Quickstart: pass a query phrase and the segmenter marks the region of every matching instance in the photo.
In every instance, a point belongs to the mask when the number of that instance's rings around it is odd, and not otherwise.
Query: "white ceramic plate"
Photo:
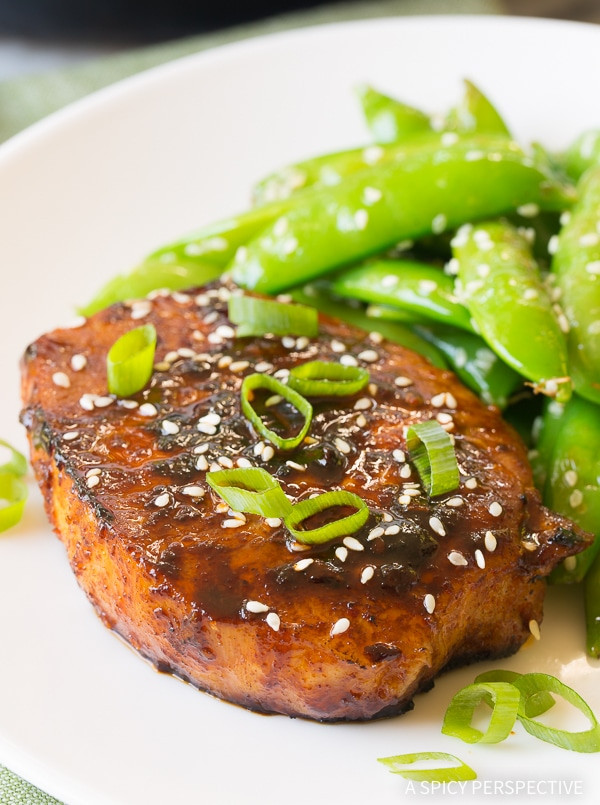
[[[74,304],[86,300],[104,280],[127,268],[152,248],[202,223],[245,207],[251,182],[282,162],[363,142],[366,136],[351,88],[366,80],[430,110],[443,109],[460,94],[460,77],[470,76],[491,94],[519,137],[541,139],[553,148],[565,145],[581,128],[600,124],[596,85],[600,71],[600,29],[572,24],[509,19],[456,17],[374,21],[295,32],[232,46],[165,66],[106,90],[32,128],[0,149],[1,365],[0,434],[24,447],[24,435],[18,423],[18,360],[25,345],[39,334],[72,318]],[[34,486],[23,523],[0,540],[0,761],[64,801],[89,805],[152,805],[161,803],[346,803],[397,803],[407,784],[378,765],[376,757],[409,751],[438,749],[456,753],[475,768],[485,784],[541,783],[532,793],[551,799],[549,781],[561,782],[563,797],[584,790],[575,800],[593,802],[598,758],[566,752],[537,741],[520,730],[501,746],[467,746],[440,734],[441,717],[452,694],[488,665],[446,674],[404,717],[373,724],[327,726],[279,717],[262,717],[221,702],[151,668],[102,625],[78,587],[43,513],[40,495]],[[548,671],[578,689],[600,714],[600,667],[584,658],[581,606],[573,590],[555,590],[549,598],[541,641],[500,665],[516,669]]]

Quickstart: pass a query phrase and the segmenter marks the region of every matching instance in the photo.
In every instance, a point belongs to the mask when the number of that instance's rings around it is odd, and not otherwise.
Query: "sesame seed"
[[[300,464],[291,460],[287,460],[286,465],[295,470],[302,472],[306,471],[306,466]]]
[[[305,569],[311,565],[314,561],[314,559],[309,557],[310,558],[305,558],[300,560],[293,565],[294,570],[301,571]]]
[[[205,491],[202,487],[195,485],[191,486],[186,486],[181,490],[182,494],[192,497],[202,497],[205,495]]]
[[[578,489],[574,489],[569,498],[569,503],[572,508],[576,508],[580,506],[583,502],[584,497],[582,491]]]
[[[406,506],[410,505],[411,501],[412,501],[412,497],[406,494],[403,494],[398,497],[398,503],[401,505]]]
[[[599,234],[594,232],[590,232],[583,235],[579,238],[579,245],[583,247],[590,247],[598,245],[600,242],[600,238]]]
[[[450,408],[451,409],[456,409],[458,404],[455,397],[454,396],[451,392],[446,392],[446,407]]]
[[[261,456],[262,460],[266,462],[270,461],[274,457],[275,453],[274,448],[270,445],[264,446]]]
[[[52,380],[55,385],[62,388],[69,388],[71,384],[68,376],[63,372],[55,372],[52,376]]]
[[[565,559],[563,563],[564,569],[568,572],[572,572],[576,570],[577,566],[577,561],[574,556],[570,556]]]
[[[523,296],[524,300],[531,301],[535,300],[540,296],[537,290],[533,288],[529,288],[524,291]]]
[[[477,488],[478,484],[477,479],[473,477],[471,477],[465,481],[465,487],[472,490],[473,489]]]
[[[530,632],[536,641],[538,641],[541,639],[541,635],[539,625],[535,619],[531,619],[528,624]]]
[[[376,396],[376,395],[378,391],[378,387],[376,384],[371,382],[372,383],[369,383],[367,387],[368,393],[372,396]]]
[[[445,229],[447,225],[447,218],[444,214],[440,213],[433,218],[432,223],[432,232],[435,234],[441,234]]]
[[[364,162],[368,165],[373,165],[381,159],[383,155],[383,150],[380,146],[374,145],[366,147],[363,151],[363,158]]]
[[[464,501],[462,498],[458,497],[454,497],[444,502],[447,505],[453,507],[459,507],[463,505],[464,505]]]
[[[243,360],[241,361],[235,361],[231,363],[229,367],[230,371],[236,373],[245,371],[250,365],[249,361]]]
[[[222,527],[230,529],[237,528],[244,525],[244,521],[237,518],[230,518],[232,519],[227,519],[222,522]]]
[[[495,535],[491,531],[487,531],[485,535],[484,542],[486,549],[490,552],[495,552],[497,545],[497,541]]]
[[[356,423],[358,427],[362,428],[366,427],[367,423],[367,421],[363,414],[359,414],[359,415],[356,420]]]
[[[162,421],[161,426],[162,433],[166,435],[174,435],[180,433],[180,428],[178,424],[170,420],[167,419]]]
[[[186,359],[194,358],[195,354],[193,349],[186,347],[182,347],[177,350],[177,356]]]
[[[378,345],[382,343],[384,339],[382,334],[376,331],[373,331],[369,333],[369,340]]]
[[[144,300],[133,302],[131,309],[131,319],[138,320],[147,316],[151,312],[152,306],[151,302]]]
[[[400,527],[396,524],[387,527],[384,532],[386,536],[392,536],[398,534],[400,531]]]
[[[280,526],[282,522],[280,518],[266,518],[265,521],[269,527],[274,528],[276,528]]]
[[[368,186],[364,188],[362,196],[364,204],[368,206],[376,203],[381,200],[382,196],[382,192],[377,188]]]
[[[371,399],[363,397],[357,400],[354,405],[354,410],[359,410],[357,411],[369,409],[371,406]]]
[[[168,505],[170,499],[168,493],[163,493],[155,498],[154,505],[160,508],[162,508]]]
[[[499,517],[502,513],[503,509],[499,502],[493,501],[490,505],[488,510],[491,515],[495,517]]]
[[[398,462],[400,463],[404,463],[406,461],[406,457],[405,453],[401,450],[399,449],[395,449],[392,454],[393,458]]]
[[[358,362],[354,356],[349,354],[343,354],[340,359],[340,364],[346,366],[351,366],[356,367],[358,364]]]
[[[343,540],[344,546],[350,550],[357,551],[363,551],[364,547],[361,542],[354,537],[350,536],[346,536]]]
[[[215,511],[218,513],[222,513],[226,512],[230,509],[229,508],[228,504],[223,501],[220,502],[215,505]]]
[[[433,614],[436,604],[435,597],[429,593],[425,595],[423,601],[424,607],[429,614]]]
[[[362,570],[361,577],[361,583],[364,584],[373,578],[374,574],[374,568],[371,566],[367,566]]]
[[[463,554],[457,551],[451,551],[448,555],[448,561],[455,566],[467,566],[469,561],[465,558]]]
[[[486,564],[485,562],[485,558],[481,550],[480,549],[476,549],[474,554],[475,558],[477,564],[480,569],[485,569]]]
[[[197,423],[197,429],[198,431],[207,435],[216,435],[217,429],[215,426],[201,422]]]
[[[557,235],[553,235],[549,238],[547,247],[549,255],[554,255],[558,251],[559,243],[559,239]]]
[[[339,341],[335,339],[331,341],[330,345],[333,352],[338,353],[342,353],[346,351],[346,345]]]
[[[384,533],[384,529],[379,526],[377,526],[371,530],[367,538],[367,541],[371,541],[377,538],[382,536]]]
[[[253,449],[253,453],[255,457],[260,457],[265,447],[265,443],[261,441],[256,444]]]
[[[245,603],[245,608],[248,612],[256,614],[260,614],[266,612],[268,612],[269,608],[268,606],[256,600],[250,600]]]
[[[86,482],[86,486],[90,489],[93,488],[99,484],[100,479],[98,475],[93,475],[88,478]]]
[[[363,230],[367,227],[369,218],[368,212],[364,209],[358,209],[354,214],[353,218],[357,229],[359,230]]]
[[[409,464],[404,464],[400,469],[399,473],[400,477],[404,479],[409,479],[407,478],[411,477],[412,472],[411,468]]]
[[[558,323],[561,330],[564,334],[570,333],[570,323],[565,314],[562,311],[558,316]]]
[[[235,337],[235,330],[231,326],[227,325],[220,325],[215,332],[218,337],[225,339],[230,339]]]
[[[386,523],[392,522],[393,518],[391,514],[387,512],[384,512],[382,516],[383,523],[384,522],[388,522]]]
[[[290,336],[286,336],[281,339],[281,342],[284,348],[288,349],[292,349],[294,348],[296,343],[295,339]]]
[[[98,468],[93,468],[89,469],[86,473],[86,478],[101,474],[101,469],[97,467]]]
[[[299,245],[298,240],[294,237],[289,237],[283,242],[282,247],[283,254],[288,256],[291,255],[295,252]]]
[[[252,462],[248,459],[244,457],[241,457],[236,460],[236,463],[237,467],[242,468],[247,468],[252,467]]]
[[[442,537],[446,535],[445,529],[441,521],[438,517],[433,516],[429,520],[429,524],[433,531]]]
[[[301,351],[306,349],[310,343],[310,341],[305,335],[296,339],[295,346],[296,350]]]
[[[232,469],[233,467],[233,462],[229,457],[225,456],[221,456],[217,458],[217,460],[218,464],[223,467],[227,469]]]
[[[196,469],[200,471],[204,471],[208,470],[209,465],[207,460],[205,456],[204,455],[200,455],[196,462]]]
[[[410,378],[403,376],[397,376],[394,381],[395,385],[401,388],[407,387],[413,384],[413,382]]]
[[[278,404],[282,402],[283,398],[281,395],[276,394],[271,396],[265,401],[265,406],[267,407],[271,407]]]
[[[432,406],[438,408],[444,406],[446,398],[446,394],[447,393],[443,392],[433,396],[430,401]]]
[[[350,625],[349,619],[345,618],[341,618],[334,623],[329,634],[333,636],[346,632]]]
[[[210,472],[216,472],[221,470],[221,466],[215,461],[213,461],[210,465],[209,470],[210,468]]]
[[[378,353],[374,350],[364,350],[357,355],[359,359],[365,362],[371,363],[375,362],[380,359]]]
[[[337,548],[336,547],[335,553],[336,557],[342,562],[345,562],[347,558],[348,554],[348,552],[347,548],[341,546]]]
[[[530,203],[519,206],[517,209],[517,212],[520,216],[530,218],[537,216],[539,214],[540,210],[538,205],[534,203]]]
[[[76,372],[83,370],[87,364],[87,359],[85,355],[81,354],[76,354],[72,356],[70,363],[72,370]]]
[[[158,413],[157,408],[151,403],[143,403],[139,408],[139,414],[145,417],[155,417]]]
[[[571,487],[575,487],[577,483],[578,479],[578,473],[574,470],[570,469],[565,472],[563,477],[565,482],[567,486]]]
[[[441,412],[436,415],[436,419],[439,423],[443,425],[447,425],[453,422],[453,417],[449,413]]]
[[[199,418],[199,422],[204,424],[216,426],[221,423],[221,416],[213,412],[211,412]]]
[[[595,276],[600,275],[600,260],[596,260],[590,262],[586,264],[585,268],[586,272],[590,274]]]
[[[277,632],[280,627],[280,617],[274,612],[269,612],[265,619],[267,624],[273,631]]]
[[[257,363],[254,368],[256,372],[260,373],[264,373],[270,371],[274,368],[272,363],[264,361],[260,361],[262,362]]]
[[[393,287],[398,284],[399,280],[398,276],[394,275],[387,275],[382,278],[381,283],[382,288],[389,288]]]
[[[338,437],[334,441],[335,446],[341,453],[345,454],[349,454],[352,448],[346,441]]]
[[[73,430],[75,431],[70,431],[63,434],[63,439],[66,441],[72,441],[76,439],[79,435],[79,431]]]

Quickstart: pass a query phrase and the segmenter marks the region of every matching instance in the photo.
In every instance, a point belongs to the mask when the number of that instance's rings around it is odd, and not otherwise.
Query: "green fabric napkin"
[[[479,14],[502,13],[501,0],[371,0],[371,2],[342,3],[271,18],[252,24],[136,50],[104,58],[84,65],[38,75],[24,77],[0,83],[0,143],[33,123],[64,106],[116,81],[168,61],[217,46],[247,38],[290,29],[337,21],[403,15],[460,13],[465,14]],[[0,766],[0,805],[61,805],[57,800],[24,781],[4,767]]]

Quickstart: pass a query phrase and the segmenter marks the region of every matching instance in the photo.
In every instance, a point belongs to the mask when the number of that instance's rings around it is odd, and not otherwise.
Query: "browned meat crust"
[[[114,305],[75,329],[60,329],[42,337],[27,350],[23,365],[23,420],[29,431],[34,465],[49,516],[66,549],[79,582],[105,623],[162,670],[167,670],[220,697],[256,710],[327,720],[365,719],[402,712],[412,706],[412,697],[446,666],[514,652],[530,635],[530,621],[541,622],[545,575],[562,559],[584,548],[587,541],[566,521],[543,508],[534,489],[524,447],[494,409],[486,408],[448,372],[439,371],[418,355],[395,345],[370,340],[364,332],[322,316],[320,338],[283,343],[281,338],[234,339],[228,327],[225,287],[211,286],[200,294],[157,295],[151,302]],[[357,537],[362,550],[347,549],[340,540],[298,553],[282,526],[252,515],[238,528],[205,483],[205,472],[218,458],[226,465],[243,457],[277,475],[287,493],[296,499],[334,487],[357,491],[370,505],[372,517]],[[291,454],[277,454],[268,461],[256,455],[257,436],[240,412],[239,389],[243,376],[255,370],[273,373],[311,359],[339,360],[342,350],[370,369],[373,386],[355,398],[317,401],[309,440]],[[462,474],[460,490],[433,500],[411,491],[418,480],[392,452],[404,446],[403,425],[441,414],[453,431]],[[158,331],[157,368],[147,389],[134,397],[144,408],[106,398],[105,357],[115,338],[142,322],[153,322]],[[210,412],[221,417],[212,434],[198,431],[198,421]],[[278,618],[247,609],[249,600],[265,604]],[[73,371],[72,356],[85,355],[86,367]],[[299,571],[294,565],[306,557],[315,560]]]

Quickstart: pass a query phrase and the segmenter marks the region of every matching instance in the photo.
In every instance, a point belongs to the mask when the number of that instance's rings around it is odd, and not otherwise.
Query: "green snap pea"
[[[487,222],[459,230],[453,242],[461,289],[460,295],[471,314],[482,337],[499,357],[516,371],[534,383],[537,390],[564,402],[571,394],[571,383],[568,377],[566,340],[536,264],[525,239],[507,222]]]
[[[511,396],[522,382],[521,376],[502,361],[498,357],[478,335],[442,325],[419,325],[414,326],[414,331],[431,343],[444,355],[450,367],[465,385],[477,393],[486,404],[495,405],[502,410],[506,407]]]
[[[447,148],[425,148],[413,151],[404,159],[390,162],[345,178],[340,184],[297,199],[295,206],[273,223],[237,253],[231,266],[233,279],[242,286],[266,293],[275,293],[318,277],[339,266],[354,262],[390,247],[400,241],[450,229],[470,220],[497,215],[527,203],[535,203],[551,209],[568,207],[574,191],[534,164],[516,144],[503,140],[474,138],[460,141]]]
[[[528,456],[532,467],[535,484],[539,491],[543,493],[545,488],[556,442],[561,426],[565,406],[555,400],[546,399],[541,416],[533,422],[533,437],[534,447]]]
[[[349,323],[367,332],[376,331],[389,341],[399,344],[420,354],[429,360],[431,364],[440,368],[447,368],[447,364],[440,352],[431,344],[402,324],[391,321],[382,321],[375,323],[367,316],[362,306],[349,304],[346,300],[332,298],[325,290],[313,285],[301,287],[292,289],[290,294],[295,302],[311,306],[325,314]]]
[[[588,656],[596,659],[600,659],[600,554],[596,558],[586,576],[584,584],[584,595],[586,619],[586,647]]]
[[[544,501],[547,506],[568,517],[583,529],[600,536],[600,406],[574,395],[566,405],[559,421],[548,469],[548,474],[544,490]],[[600,548],[600,538],[594,544],[581,553],[566,560],[550,575],[553,583],[566,583],[579,581],[584,577]]]
[[[221,274],[223,269],[217,266],[201,263],[167,263],[156,260],[143,263],[128,274],[116,276],[105,285],[87,305],[78,309],[82,315],[88,316],[116,302],[143,297],[153,290],[164,288],[170,290],[177,290],[202,285],[216,278]]]
[[[345,270],[333,280],[332,287],[335,294],[367,302],[394,305],[416,315],[459,327],[466,330],[472,330],[470,315],[465,307],[456,298],[454,288],[454,279],[446,274],[439,268],[411,260],[377,260]]]
[[[572,211],[570,219],[564,226],[558,237],[557,249],[552,262],[552,270],[560,295],[560,301],[571,329],[568,334],[569,360],[575,389],[581,396],[600,403],[600,164],[586,173],[580,185],[580,200]]]
[[[412,136],[432,130],[429,116],[415,108],[380,92],[369,85],[366,85],[358,88],[357,92],[368,127],[375,143],[384,144],[398,142]]]
[[[473,82],[464,79],[464,92],[460,102],[449,112],[444,127],[449,130],[465,133],[484,133],[510,137],[510,132],[503,119],[495,107],[482,91]]]
[[[588,168],[592,166],[600,163],[600,129],[593,129],[584,132],[577,137],[564,154],[564,162],[565,168],[568,174],[574,181],[578,181]]]

